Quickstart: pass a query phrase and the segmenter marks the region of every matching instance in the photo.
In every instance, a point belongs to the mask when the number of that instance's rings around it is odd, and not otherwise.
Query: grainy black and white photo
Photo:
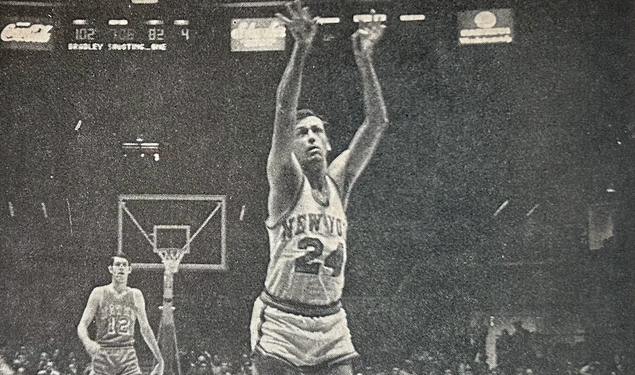
[[[635,2],[625,0],[0,0],[0,327],[0,375],[631,375],[635,370]]]

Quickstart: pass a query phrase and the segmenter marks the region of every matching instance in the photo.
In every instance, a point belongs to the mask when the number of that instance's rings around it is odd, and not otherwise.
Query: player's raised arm
[[[100,345],[96,342],[90,339],[88,331],[88,328],[93,320],[99,306],[101,298],[101,288],[95,288],[91,293],[79,324],[77,328],[77,333],[88,354],[92,357],[100,350]]]
[[[373,154],[384,131],[388,125],[388,116],[381,88],[373,64],[373,54],[375,46],[383,34],[385,27],[381,22],[373,20],[367,23],[361,22],[358,29],[351,37],[355,59],[360,72],[363,85],[363,95],[365,114],[365,120],[356,133],[348,149],[335,159],[329,168],[329,173],[339,185],[346,206],[351,188],[368,163]],[[375,12],[371,9],[371,13],[375,18]]]
[[[137,319],[139,323],[140,332],[146,343],[155,357],[157,364],[150,374],[152,375],[163,375],[164,369],[164,361],[157,341],[153,331],[149,324],[147,317],[144,297],[141,291],[137,289],[133,290],[134,296],[134,301],[137,314]]]
[[[271,150],[268,159],[267,170],[270,189],[268,204],[270,218],[277,220],[290,206],[302,182],[302,172],[299,164],[293,155],[292,144],[297,117],[296,113],[300,94],[302,75],[305,60],[317,30],[317,17],[312,19],[307,8],[302,6],[301,1],[297,0],[292,3],[287,4],[290,19],[280,14],[276,15],[285,25],[295,40],[294,46],[289,61],[277,90],[275,117]]]

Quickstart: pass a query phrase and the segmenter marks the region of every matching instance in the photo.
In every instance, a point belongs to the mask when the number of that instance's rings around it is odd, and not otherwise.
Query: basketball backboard
[[[146,194],[119,195],[118,204],[118,250],[126,254],[131,260],[134,269],[164,270],[164,266],[158,253],[162,249],[183,248],[185,255],[179,266],[179,270],[226,270],[226,197],[222,195],[168,195]]]

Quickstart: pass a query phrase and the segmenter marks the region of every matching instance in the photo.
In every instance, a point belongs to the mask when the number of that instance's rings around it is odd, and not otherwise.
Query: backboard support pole
[[[179,260],[169,259],[165,259],[163,254],[161,254],[165,268],[164,273],[164,281],[163,304],[160,309],[162,310],[162,314],[157,337],[158,342],[161,353],[164,360],[164,375],[182,375],[179,356],[175,322],[174,318],[173,291],[174,273],[178,271],[178,264],[182,255],[177,256]],[[170,264],[167,262],[172,262],[177,264]]]

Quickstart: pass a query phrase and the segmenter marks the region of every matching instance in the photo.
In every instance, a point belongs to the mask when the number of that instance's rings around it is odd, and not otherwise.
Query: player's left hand
[[[153,369],[150,375],[163,375],[164,373],[164,362],[162,358],[156,365]]]
[[[381,38],[384,32],[386,26],[378,20],[375,20],[375,10],[371,9],[370,13],[373,19],[369,22],[360,22],[358,29],[353,33],[351,37],[353,45],[353,50],[356,58],[359,63],[359,58],[366,58],[371,57],[376,44]]]

